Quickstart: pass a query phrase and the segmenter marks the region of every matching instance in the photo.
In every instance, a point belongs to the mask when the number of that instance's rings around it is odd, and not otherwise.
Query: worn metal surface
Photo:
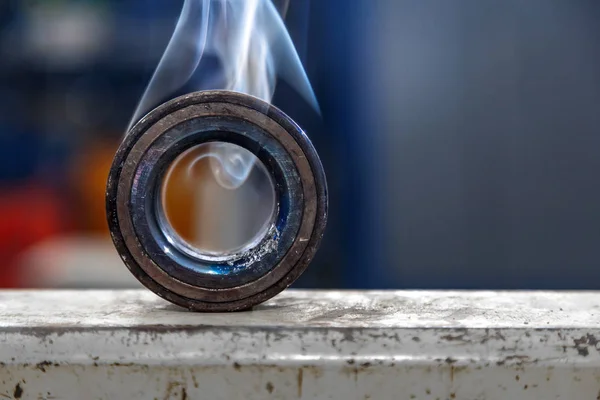
[[[236,92],[218,90],[189,93],[162,104],[139,121],[126,135],[115,156],[107,182],[106,199],[108,225],[115,246],[125,265],[141,283],[160,296],[176,304],[199,311],[234,311],[249,308],[274,296],[292,284],[305,270],[319,247],[326,226],[328,204],[326,179],[322,164],[309,138],[293,120],[275,107],[255,97]],[[171,231],[162,210],[159,188],[164,174],[175,159],[189,148],[212,141],[232,143],[248,149],[264,164],[277,188],[277,215],[268,234],[253,247],[221,259],[207,258],[197,251],[183,252],[186,245]]]
[[[221,314],[201,314],[188,312],[161,300],[148,291],[2,291],[0,295],[0,398],[47,399],[330,399],[569,399],[600,399],[600,293],[522,292],[367,292],[289,291],[248,312]]]

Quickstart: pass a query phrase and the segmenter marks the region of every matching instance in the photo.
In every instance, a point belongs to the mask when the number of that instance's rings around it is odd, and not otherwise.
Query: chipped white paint
[[[171,305],[147,291],[0,291],[0,398],[65,399],[329,399],[514,399],[598,399],[600,392],[600,292],[478,292],[390,291],[364,292],[288,291],[252,311],[229,314],[194,314]]]

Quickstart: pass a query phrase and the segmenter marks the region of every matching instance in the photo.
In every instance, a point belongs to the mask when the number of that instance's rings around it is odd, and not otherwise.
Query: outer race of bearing
[[[115,247],[128,268],[141,283],[158,295],[176,304],[197,311],[232,311],[250,308],[272,297],[293,283],[305,270],[319,247],[326,226],[328,204],[326,178],[320,159],[307,136],[294,121],[277,108],[249,95],[226,91],[204,91],[187,94],[160,105],[135,124],[127,134],[116,153],[107,183],[106,200],[108,224]],[[214,141],[234,143],[249,150],[263,163],[275,184],[277,211],[270,232],[253,247],[219,262],[184,252],[177,236],[169,233],[160,201],[160,187],[167,169],[179,155],[194,146]]]

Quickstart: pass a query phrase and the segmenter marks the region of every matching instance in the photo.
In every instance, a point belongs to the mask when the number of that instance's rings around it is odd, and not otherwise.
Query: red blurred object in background
[[[18,287],[22,285],[21,278],[21,273],[18,269],[16,261],[22,252],[34,244],[57,234],[67,228],[62,216],[61,201],[56,192],[40,184],[31,183],[20,187],[3,188],[0,192],[0,240],[0,287]]]

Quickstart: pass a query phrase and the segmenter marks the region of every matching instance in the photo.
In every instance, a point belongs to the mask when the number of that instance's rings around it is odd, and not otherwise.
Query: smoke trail
[[[185,86],[187,91],[218,89],[232,90],[255,96],[271,103],[277,76],[285,80],[318,112],[319,107],[304,69],[281,17],[271,0],[185,0],[175,31],[159,64],[133,116],[130,127],[154,107],[177,94]],[[255,159],[228,146],[219,146],[212,151],[219,157],[210,157],[213,173],[223,172],[215,176],[223,186],[234,189],[243,183],[250,172]],[[287,10],[288,1],[280,2],[280,10]]]

